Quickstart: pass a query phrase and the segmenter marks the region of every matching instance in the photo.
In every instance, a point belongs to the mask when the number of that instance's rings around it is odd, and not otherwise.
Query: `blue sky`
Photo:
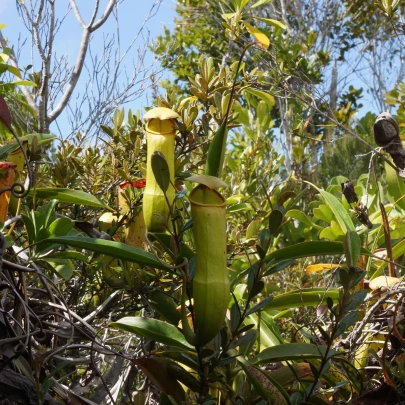
[[[139,33],[141,27],[145,23],[145,28],[137,38],[132,49],[126,58],[125,68],[131,71],[132,61],[137,59],[137,51],[147,41],[152,41],[163,32],[163,26],[173,29],[175,12],[176,0],[163,0],[159,7],[155,7],[155,15],[145,22],[153,5],[160,2],[156,0],[125,0],[119,7],[120,35],[121,49],[125,50]],[[0,22],[7,25],[2,31],[4,36],[9,39],[11,45],[17,48],[19,43],[27,39],[23,49],[19,63],[20,67],[26,66],[31,63],[31,46],[27,31],[17,11],[16,0],[0,0]],[[72,12],[65,19],[55,42],[54,48],[58,55],[66,55],[68,62],[74,64],[81,37],[81,29]],[[103,44],[103,37],[115,33],[115,21],[110,17],[109,21],[99,30],[95,32],[92,44],[93,52],[101,51]],[[151,90],[142,93],[141,97],[125,106],[135,111],[151,104]],[[78,7],[82,14],[83,20],[87,22],[93,10],[94,0],[76,0]],[[58,8],[57,13],[61,18],[65,13],[69,5],[69,0],[58,0],[56,4]],[[37,55],[34,59],[34,66],[36,71],[40,70],[41,64]],[[154,57],[149,51],[146,58],[147,63],[153,63]],[[99,16],[109,0],[101,0]],[[84,82],[79,82],[76,94],[83,91]],[[64,116],[59,121],[59,126],[64,126],[67,121]],[[31,0],[26,0],[26,4],[30,4]]]

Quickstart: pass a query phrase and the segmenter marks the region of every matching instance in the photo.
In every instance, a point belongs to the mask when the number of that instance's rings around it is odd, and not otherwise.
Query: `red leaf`
[[[4,169],[2,168],[9,169],[15,169],[17,166],[18,165],[12,162],[0,162],[0,169]]]
[[[142,188],[144,188],[146,185],[146,179],[141,179],[132,183],[132,186],[139,189]]]
[[[131,185],[131,182],[127,181],[124,182],[119,184],[118,186],[122,189],[126,188],[127,186]]]
[[[146,184],[146,179],[142,179],[132,182],[126,181],[120,184],[119,185],[120,188],[123,189],[129,186],[131,186],[138,189],[144,188]]]
[[[11,114],[6,102],[5,102],[4,98],[0,95],[0,121],[4,123],[9,130],[12,131],[11,124]]]

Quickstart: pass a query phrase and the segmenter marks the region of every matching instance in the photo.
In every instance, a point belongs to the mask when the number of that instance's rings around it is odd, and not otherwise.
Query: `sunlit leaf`
[[[221,14],[221,17],[226,21],[231,20],[235,15],[235,13],[223,13],[225,14]]]
[[[227,213],[229,213],[241,211],[253,211],[251,204],[247,203],[241,203],[237,204],[234,204],[228,207],[227,208]]]
[[[28,86],[37,87],[37,84],[31,81],[27,80],[15,80],[8,83],[11,84],[18,86]]]
[[[34,197],[38,199],[54,199],[60,202],[88,206],[106,209],[112,211],[114,210],[103,203],[96,197],[88,193],[79,190],[75,190],[60,188],[36,188],[31,190],[28,195],[31,197]]]
[[[280,29],[284,30],[286,29],[286,25],[281,21],[267,18],[258,17],[254,17],[254,18],[263,22],[270,25]]]
[[[285,217],[295,219],[299,221],[304,223],[304,224],[319,230],[321,230],[325,228],[321,226],[316,224],[312,221],[309,218],[306,214],[301,211],[297,209],[292,209],[285,213]]]
[[[338,300],[339,296],[339,290],[334,288],[335,289],[330,289],[314,287],[315,288],[308,288],[297,290],[290,291],[286,293],[282,294],[276,295],[270,303],[266,306],[266,310],[273,309],[286,309],[303,307],[316,306],[325,304],[328,297],[336,301]]]
[[[404,254],[405,254],[405,239],[403,239],[392,247],[392,260],[395,260]],[[382,261],[381,265],[370,275],[370,280],[374,279],[382,274],[383,270],[387,267],[388,263],[387,261]]]
[[[250,323],[251,322],[256,326],[254,327],[258,330],[260,329],[260,343],[261,349],[263,349],[277,345],[281,343],[279,339],[276,335],[276,334],[271,331],[265,323],[264,323],[262,319],[260,323],[260,328],[258,326],[258,316],[255,314],[251,314],[248,316],[249,322]]]
[[[42,262],[46,262],[57,274],[57,275],[61,277],[65,280],[69,280],[73,275],[75,268],[71,260],[62,258],[61,259],[55,258],[45,258],[47,259],[42,260]]]
[[[145,337],[166,345],[172,346],[187,350],[194,350],[194,347],[187,342],[184,336],[176,327],[171,324],[151,318],[137,317],[124,317],[117,321],[110,324],[111,327],[118,329],[127,331],[139,336]]]
[[[379,276],[370,281],[369,286],[370,290],[376,290],[384,287],[387,288],[399,283],[401,280],[395,277],[383,276]]]
[[[228,187],[228,183],[227,185],[223,180],[214,176],[204,175],[194,175],[196,176],[192,176],[185,179],[187,181],[205,185],[206,186],[211,189],[215,189],[223,187]]]
[[[8,65],[7,68],[7,70],[15,76],[21,79],[21,74],[20,70],[16,67],[11,65]],[[8,82],[9,85],[11,83],[16,84],[16,82]]]
[[[267,49],[270,45],[270,41],[268,37],[262,32],[253,26],[249,24],[245,21],[242,21],[242,22],[248,31],[255,39],[261,43],[263,47]]]
[[[318,264],[310,265],[305,268],[305,272],[308,274],[310,274],[321,271],[328,270],[332,270],[337,268],[340,266],[337,264],[324,263],[322,264]]]
[[[58,236],[63,236],[67,234],[74,226],[74,222],[68,218],[58,218],[50,224],[48,230],[51,235]]]
[[[391,202],[396,202],[396,207],[405,210],[405,182],[391,166],[386,163],[384,166],[385,170],[386,176],[385,176],[387,184],[388,197]]]
[[[249,7],[252,9],[266,4],[274,0],[260,0],[258,1],[251,6]]]
[[[354,225],[349,215],[346,210],[342,204],[335,196],[330,193],[320,189],[314,185],[308,182],[312,186],[317,189],[321,197],[327,206],[331,209],[334,214],[337,221],[344,235],[348,231],[354,231],[355,229]]]
[[[244,89],[244,91],[259,98],[264,101],[267,105],[269,110],[270,110],[274,107],[275,103],[275,98],[270,94],[263,91],[259,90],[249,87],[248,87]]]

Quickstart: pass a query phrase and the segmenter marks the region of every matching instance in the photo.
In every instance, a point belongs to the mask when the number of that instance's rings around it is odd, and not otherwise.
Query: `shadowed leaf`
[[[2,96],[0,94],[0,120],[12,133],[11,122],[11,114],[7,104]]]
[[[164,155],[160,152],[157,151],[152,154],[151,161],[152,170],[155,177],[156,181],[163,192],[166,192],[169,186],[170,182],[170,173],[168,164],[166,159]]]
[[[135,359],[132,361],[137,364],[152,382],[162,391],[167,395],[172,396],[178,404],[181,404],[185,397],[184,391],[180,384],[174,377],[169,367],[171,363],[170,361],[154,356],[146,357]]]
[[[143,250],[118,242],[109,240],[86,237],[64,236],[66,237],[53,237],[42,240],[41,243],[58,243],[64,245],[72,246],[107,255],[119,259],[149,266],[161,269],[167,269],[160,261],[158,261],[154,255]]]

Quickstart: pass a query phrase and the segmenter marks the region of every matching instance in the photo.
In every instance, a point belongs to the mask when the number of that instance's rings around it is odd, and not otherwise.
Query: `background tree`
[[[321,156],[334,154],[338,144],[353,136],[337,129],[337,124],[356,130],[356,113],[362,110],[364,97],[368,106],[376,108],[374,113],[378,113],[387,107],[382,95],[402,81],[404,73],[403,60],[403,48],[400,37],[390,35],[391,27],[382,13],[374,3],[329,1],[325,3],[311,0],[259,2],[257,7],[246,6],[242,12],[237,11],[236,2],[202,2],[190,0],[182,0],[177,3],[178,22],[172,33],[167,29],[154,51],[163,57],[163,65],[171,69],[175,74],[174,82],[165,81],[165,88],[178,93],[180,84],[195,73],[198,59],[197,48],[202,55],[213,57],[217,63],[222,64],[227,60],[233,60],[249,39],[243,31],[243,21],[253,24],[268,34],[271,40],[271,46],[267,54],[251,54],[245,63],[248,69],[255,67],[266,76],[266,80],[261,79],[260,87],[273,95],[276,101],[270,113],[274,121],[275,139],[283,149],[287,171],[294,170],[305,178],[316,171],[315,166]],[[286,27],[285,31],[272,27],[266,19],[281,20]],[[218,32],[217,24],[228,25],[228,31]],[[357,156],[356,160],[364,161],[363,167],[368,166],[367,157]],[[172,50],[167,56],[162,56],[166,49]],[[328,164],[329,159],[323,159],[323,165]],[[298,156],[305,156],[305,164]],[[326,182],[325,177],[317,178]]]
[[[119,17],[120,1],[111,0],[102,8],[99,0],[95,0],[92,14],[87,21],[83,18],[79,5],[73,0],[63,3],[45,0],[15,3],[28,34],[31,45],[31,61],[26,73],[37,85],[34,91],[21,88],[29,105],[36,115],[39,133],[48,133],[51,125],[65,111],[70,125],[69,129],[59,128],[59,134],[65,138],[79,132],[92,138],[97,133],[96,128],[105,123],[116,107],[139,97],[148,86],[151,75],[159,77],[158,66],[148,65],[145,58],[150,37],[146,29],[147,22],[158,10],[162,0],[154,1],[144,22],[138,29],[126,49],[122,49]],[[60,50],[54,48],[59,37],[61,27],[72,14],[83,31],[74,63],[70,63],[67,55],[60,56]],[[96,53],[92,47],[93,36],[100,35],[106,25],[113,28],[104,38],[103,54]],[[9,55],[13,66],[20,66],[18,55],[23,49],[14,49]],[[137,55],[132,57],[131,73],[127,74],[124,66],[131,57],[132,53]],[[9,46],[5,37],[0,32],[0,45],[4,48]],[[77,94],[78,81],[82,82],[83,94]],[[134,45],[140,42],[136,51]]]

